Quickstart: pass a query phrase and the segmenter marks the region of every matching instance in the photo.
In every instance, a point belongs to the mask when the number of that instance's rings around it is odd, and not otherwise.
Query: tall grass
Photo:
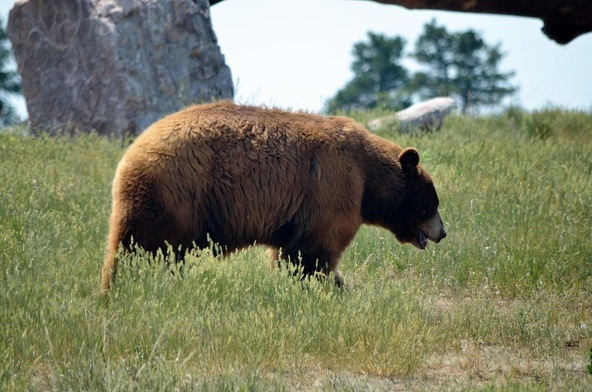
[[[69,138],[30,138],[9,130],[0,133],[0,381],[1,390],[303,390],[474,389],[497,390],[584,389],[592,387],[587,369],[592,341],[592,252],[590,208],[592,201],[592,120],[589,113],[553,111],[544,122],[552,129],[543,138],[530,130],[529,120],[537,113],[513,112],[482,118],[450,117],[441,131],[430,135],[398,135],[395,128],[379,132],[403,146],[418,146],[424,166],[433,175],[441,200],[441,211],[449,236],[438,245],[421,252],[409,246],[400,246],[387,231],[365,226],[341,260],[347,288],[344,292],[319,281],[300,282],[284,271],[271,271],[265,250],[255,247],[221,260],[206,250],[189,254],[183,273],[171,273],[164,262],[138,255],[124,260],[107,306],[98,295],[110,200],[110,181],[124,149],[120,143],[92,135]]]

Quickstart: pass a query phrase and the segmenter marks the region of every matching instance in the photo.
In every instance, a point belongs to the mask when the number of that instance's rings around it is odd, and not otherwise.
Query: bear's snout
[[[447,234],[438,211],[437,210],[433,217],[428,220],[424,225],[423,224],[421,230],[427,238],[433,242],[438,243],[447,236]]]
[[[444,228],[443,227],[439,237],[433,240],[435,243],[439,243],[442,239],[446,238],[447,234]]]

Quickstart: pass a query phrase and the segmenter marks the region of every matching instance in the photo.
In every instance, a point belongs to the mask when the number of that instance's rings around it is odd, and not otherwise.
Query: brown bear
[[[421,249],[426,247],[428,239],[437,243],[446,236],[438,210],[439,201],[431,178],[421,166],[419,152],[413,148],[404,149],[369,132],[353,120],[343,117],[326,117],[305,113],[236,105],[228,102],[193,106],[157,121],[141,134],[129,148],[117,167],[112,190],[113,201],[107,257],[102,270],[102,291],[109,289],[117,269],[117,252],[120,245],[129,252],[132,242],[151,252],[166,248],[184,251],[194,246],[205,247],[214,241],[226,253],[257,243],[268,246],[275,260],[281,258],[297,264],[305,275],[334,272],[337,285],[343,281],[337,270],[341,254],[353,239],[362,223],[379,226],[390,230],[401,243],[410,243]]]

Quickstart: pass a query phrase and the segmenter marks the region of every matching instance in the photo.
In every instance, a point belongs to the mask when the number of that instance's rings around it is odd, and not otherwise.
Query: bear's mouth
[[[417,238],[417,247],[422,250],[426,248],[428,244],[428,237],[426,233],[422,230],[420,230],[420,231]]]

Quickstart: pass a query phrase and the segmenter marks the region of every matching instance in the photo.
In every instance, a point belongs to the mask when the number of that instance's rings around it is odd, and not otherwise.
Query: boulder
[[[22,0],[16,2],[9,15],[7,28],[21,78],[32,131],[65,132],[95,130],[100,134],[112,134],[120,136],[126,133],[137,134],[158,118],[193,103],[232,98],[234,93],[231,73],[220,50],[211,24],[208,0],[61,0],[49,2],[41,0]]]
[[[392,123],[399,122],[401,131],[405,132],[409,132],[415,129],[422,129],[428,131],[438,130],[441,128],[444,118],[452,112],[457,106],[453,98],[447,97],[438,97],[415,104],[401,111],[395,113],[391,115],[372,120],[368,123],[368,127],[371,131],[375,131],[381,127]]]

